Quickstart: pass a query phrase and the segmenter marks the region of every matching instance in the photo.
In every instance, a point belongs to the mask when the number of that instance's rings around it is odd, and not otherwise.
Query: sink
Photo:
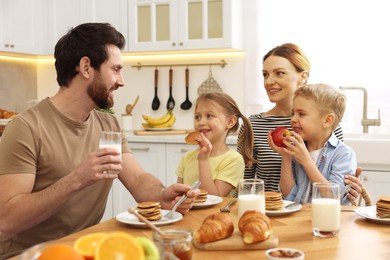
[[[390,134],[382,133],[345,133],[344,136],[344,142],[353,149],[356,153],[357,158],[358,166],[362,166],[363,170],[384,171],[390,171]]]

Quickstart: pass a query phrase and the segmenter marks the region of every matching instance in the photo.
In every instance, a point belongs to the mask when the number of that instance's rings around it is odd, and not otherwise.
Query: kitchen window
[[[247,55],[247,59],[252,59],[251,64],[257,64],[256,69],[258,84],[247,84],[246,94],[247,104],[252,104],[257,112],[259,105],[264,111],[273,105],[269,102],[263,87],[263,79],[261,74],[262,64],[262,58],[266,52],[278,45],[288,42],[296,43],[305,51],[311,63],[311,69],[309,83],[327,83],[336,87],[343,86],[364,86],[368,91],[368,118],[377,118],[378,109],[381,109],[382,127],[370,127],[370,131],[390,132],[390,106],[388,101],[390,92],[390,84],[387,79],[389,74],[390,48],[390,40],[388,35],[390,20],[387,1],[383,0],[364,1],[360,0],[271,0],[259,0],[257,1],[247,1],[246,12],[256,12],[256,14],[248,15],[245,25],[247,49],[256,54],[257,58]],[[350,91],[346,94],[348,98],[348,105],[343,122],[348,123],[345,127],[347,132],[361,131],[362,105],[363,101],[362,92]],[[247,19],[256,19],[255,26],[248,26],[254,22]],[[248,47],[248,41],[257,42]],[[245,81],[250,82],[248,74]]]

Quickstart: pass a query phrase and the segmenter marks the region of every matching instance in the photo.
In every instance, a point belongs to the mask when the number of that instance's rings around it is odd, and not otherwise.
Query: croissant
[[[205,218],[198,230],[194,232],[194,238],[197,242],[202,243],[207,243],[227,238],[233,234],[234,228],[233,222],[228,214],[220,213],[215,213]]]
[[[263,241],[269,238],[272,233],[272,228],[270,219],[265,215],[259,211],[255,210],[248,210],[240,217],[238,225],[239,230],[243,236],[243,240],[245,244],[252,244]]]

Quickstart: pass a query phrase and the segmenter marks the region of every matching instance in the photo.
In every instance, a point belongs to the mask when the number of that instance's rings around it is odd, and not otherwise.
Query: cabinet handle
[[[183,43],[181,42],[178,44],[181,46],[183,46]]]
[[[174,42],[173,41],[172,46],[176,46],[176,43]]]
[[[15,47],[14,44],[11,44],[10,47],[13,48]]]
[[[136,151],[148,151],[151,149],[149,147],[141,148],[134,147],[130,147],[131,150]]]
[[[6,44],[4,45],[7,49],[10,45],[6,43]]]
[[[363,176],[363,181],[368,181],[368,177],[367,176]]]
[[[191,150],[189,149],[181,149],[181,153],[185,153]]]

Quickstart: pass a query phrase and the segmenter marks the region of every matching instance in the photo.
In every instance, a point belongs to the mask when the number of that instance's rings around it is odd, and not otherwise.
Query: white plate
[[[167,128],[144,128],[145,130],[150,131],[163,131],[172,130],[173,128],[174,127],[171,127]]]
[[[134,226],[143,227],[147,227],[145,223],[140,221],[139,220],[135,215],[131,214],[128,212],[121,212],[123,213],[119,213],[116,217],[116,219],[120,222]],[[175,212],[173,218],[169,220],[163,220],[163,218],[157,221],[150,221],[157,226],[160,226],[165,225],[176,222],[182,219],[183,217],[181,213],[177,212]],[[169,212],[169,210],[161,210],[161,214],[164,216],[165,214]]]
[[[289,209],[285,209],[272,211],[270,210],[266,210],[266,215],[269,216],[280,216],[292,213],[298,211],[302,208],[302,205],[298,205],[300,206],[294,206],[293,208]],[[283,202],[285,207],[295,202],[291,201],[284,200]]]
[[[201,203],[195,203],[193,204],[193,208],[204,208],[209,207],[213,205],[218,204],[224,200],[221,197],[213,195],[207,195],[207,200],[205,202]]]
[[[370,221],[373,222],[381,224],[390,224],[390,218],[380,218],[376,216],[376,206],[369,206],[365,207],[361,207],[356,209],[355,212],[358,215],[365,218]]]

